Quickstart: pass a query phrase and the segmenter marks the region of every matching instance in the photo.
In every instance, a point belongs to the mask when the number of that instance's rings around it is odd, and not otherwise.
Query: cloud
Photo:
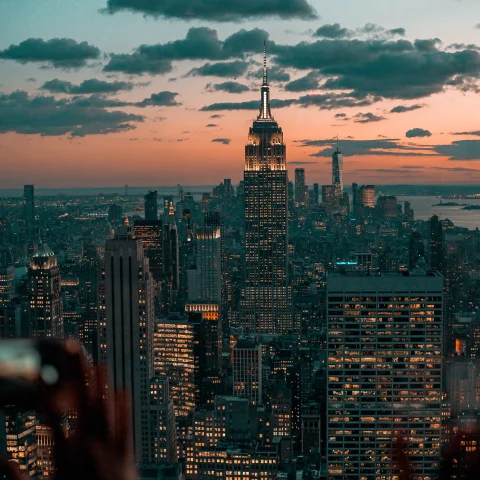
[[[210,118],[216,119],[221,118],[225,115],[219,114],[212,114],[214,115],[210,115]]]
[[[177,92],[161,91],[162,92],[152,94],[149,98],[147,98],[142,101],[135,104],[135,106],[143,108],[149,106],[177,106],[182,104],[178,103],[175,98],[178,94]]]
[[[390,110],[390,113],[404,113],[410,111],[416,110],[424,107],[422,106],[424,105],[417,104],[409,106],[399,105],[395,107]]]
[[[352,118],[356,119],[353,121],[356,123],[365,123],[378,122],[386,119],[384,118],[386,117],[378,116],[370,112],[367,113],[359,113],[357,114]]]
[[[476,131],[473,131],[457,132],[451,134],[458,136],[460,135],[471,136],[480,136],[480,130]]]
[[[405,134],[407,138],[424,137],[429,137],[432,135],[430,131],[420,128],[415,128],[408,130]]]
[[[43,136],[59,136],[69,134],[73,136],[82,136],[94,134],[106,134],[132,130],[136,127],[135,123],[144,121],[144,116],[130,114],[120,111],[109,111],[104,108],[87,104],[83,104],[75,99],[64,99],[58,100],[51,96],[30,96],[24,91],[17,91],[10,94],[0,94],[0,133],[14,132],[20,134],[39,134]]]
[[[269,37],[269,33],[262,29],[257,28],[250,30],[242,29],[226,38],[223,44],[223,54],[228,57],[237,56],[241,56],[246,53],[261,53],[263,50],[263,45],[266,41],[268,49],[271,42],[268,41]]]
[[[290,74],[282,68],[274,65],[268,67],[268,79],[269,83],[272,82],[285,82],[290,80]],[[259,79],[263,78],[263,67],[253,72],[249,72],[247,75],[248,78],[255,78]]]
[[[200,67],[193,69],[188,72],[187,76],[193,75],[194,76],[206,76],[229,77],[237,77],[243,75],[246,71],[248,67],[248,63],[243,61],[234,61],[230,62],[208,63]]]
[[[479,172],[480,174],[480,170],[479,169],[475,169],[464,167],[431,167],[431,169],[437,170],[441,170],[457,172]]]
[[[42,85],[41,89],[49,91],[53,93],[78,94],[89,94],[96,93],[103,94],[116,93],[125,90],[132,90],[134,84],[129,82],[120,81],[108,82],[96,79],[84,80],[80,85],[75,85],[68,81],[63,81],[56,78],[46,82]]]
[[[7,59],[16,61],[20,63],[38,62],[53,66],[53,67],[66,69],[73,68],[78,68],[86,65],[87,60],[97,59],[100,55],[100,50],[96,47],[85,42],[78,43],[75,40],[66,38],[54,38],[46,41],[40,38],[30,38],[17,45],[11,45],[6,49],[0,52],[0,59]]]
[[[259,110],[260,106],[260,101],[256,100],[240,102],[230,102],[216,103],[202,107],[200,110],[203,111],[211,111],[234,110]],[[273,99],[270,103],[273,108],[280,108],[287,107],[293,104],[294,100],[290,99],[284,100],[277,99]]]
[[[292,81],[286,84],[284,88],[287,91],[292,91],[296,92],[303,91],[314,90],[318,88],[318,73],[313,71],[305,76]]]
[[[290,165],[305,165],[316,164],[319,162],[311,161],[291,161],[287,163]]]
[[[476,30],[477,29],[480,29],[480,23],[479,23],[475,25]]]
[[[314,34],[314,36],[328,38],[332,39],[345,38],[351,37],[355,33],[350,30],[346,28],[341,27],[341,25],[337,23],[333,24],[326,24],[318,28]]]
[[[31,83],[35,83],[37,81],[36,78],[32,77],[28,77],[27,79],[26,77],[26,81]]]
[[[467,91],[475,91],[480,75],[480,52],[472,50],[466,50],[451,52],[440,50],[437,40],[418,40],[413,43],[403,39],[392,40],[387,38],[349,39],[342,38],[332,39],[323,38],[312,42],[301,42],[295,45],[276,45],[270,50],[274,56],[273,61],[281,67],[308,70],[318,70],[320,75],[326,79],[322,89],[348,91],[358,98],[368,95],[380,96],[385,98],[412,99],[425,97],[444,91],[448,86]]]
[[[211,140],[211,142],[216,143],[220,143],[224,145],[229,145],[231,143],[231,139],[227,138],[215,138]]]
[[[480,50],[480,46],[474,44],[456,43],[447,46],[448,49],[461,50]]]
[[[207,124],[206,127],[209,128],[213,128],[218,126],[219,125],[215,124],[209,123],[211,124]]]
[[[169,73],[173,68],[170,60],[162,59],[152,59],[143,54],[136,53],[132,54],[112,54],[108,64],[104,66],[103,71],[110,72],[121,72],[133,75],[140,75],[147,73],[153,75]]]
[[[228,81],[220,84],[207,84],[207,90],[212,91],[222,91],[230,93],[239,94],[244,92],[249,91],[249,87],[243,84],[236,82],[232,81]]]
[[[450,145],[438,145],[434,146],[434,150],[441,155],[448,156],[450,160],[456,161],[469,160],[480,160],[480,140],[461,140],[452,142]]]
[[[406,35],[406,31],[405,28],[396,28],[388,30],[387,29],[387,33],[392,36],[398,35],[399,36],[404,36]]]
[[[335,118],[345,118],[348,116],[344,113],[337,113],[336,115],[335,113]]]
[[[222,0],[108,0],[104,12],[112,14],[119,11],[127,10],[144,14],[149,16],[187,20],[193,19],[222,22],[237,21],[262,17],[279,17],[285,19],[293,18],[310,19],[317,18],[315,11],[309,3],[305,0],[230,0],[226,2]]]
[[[435,153],[431,151],[431,147],[426,147],[419,145],[405,145],[400,143],[395,139],[354,140],[348,139],[340,142],[340,150],[347,156],[395,156],[399,157],[403,156],[414,157],[435,156]],[[322,140],[302,140],[298,142],[305,147],[323,147],[319,152],[310,155],[316,157],[330,157],[333,153],[336,143],[336,139],[326,139]]]
[[[419,165],[406,165],[401,167],[403,169],[423,169],[426,167]]]

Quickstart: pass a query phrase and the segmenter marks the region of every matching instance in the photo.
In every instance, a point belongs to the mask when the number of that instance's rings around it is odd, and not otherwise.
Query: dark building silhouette
[[[163,239],[162,220],[136,220],[134,223],[134,229],[135,237],[141,239],[146,257],[149,259],[150,271],[153,278],[156,282],[160,282],[163,277]]]
[[[35,218],[35,206],[34,189],[34,185],[24,185],[24,217],[27,224],[31,223]]]
[[[425,256],[425,252],[424,245],[420,232],[416,231],[412,231],[409,240],[409,269],[412,270],[415,268],[418,259]]]
[[[145,203],[145,220],[158,220],[158,205],[157,190],[151,191],[144,196]]]
[[[436,271],[440,273],[444,272],[444,256],[445,258],[443,235],[443,228],[441,223],[437,215],[433,215],[429,221],[430,225],[429,240],[429,262],[431,271]]]

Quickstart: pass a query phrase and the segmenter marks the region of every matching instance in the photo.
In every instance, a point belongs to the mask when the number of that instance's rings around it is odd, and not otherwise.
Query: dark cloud
[[[267,31],[257,28],[250,30],[242,29],[239,31],[226,38],[223,44],[223,54],[228,57],[237,56],[241,56],[246,53],[261,53],[263,50],[263,46],[264,42],[267,42],[267,49],[270,45],[272,43],[268,41],[269,35]]]
[[[212,123],[208,124],[207,123],[206,127],[211,128],[217,127],[219,125],[215,124],[210,124]]]
[[[39,38],[30,38],[17,45],[11,45],[6,49],[0,52],[0,59],[10,59],[21,63],[36,62],[40,62],[58,68],[78,68],[86,65],[87,60],[96,59],[100,57],[100,50],[96,47],[85,42],[79,43],[73,39],[63,38],[55,38],[45,41]]]
[[[348,116],[344,113],[337,113],[339,114],[335,114],[335,118],[344,118]]]
[[[429,137],[432,135],[430,131],[420,128],[415,128],[408,130],[405,134],[407,138],[424,137]]]
[[[354,32],[346,28],[341,27],[341,25],[337,23],[333,24],[327,24],[322,26],[318,28],[314,34],[314,36],[327,38],[332,39],[347,38],[353,36]]]
[[[474,91],[480,77],[480,52],[472,50],[450,52],[439,50],[436,40],[419,40],[414,43],[403,39],[394,40],[382,38],[365,39],[324,39],[310,43],[302,42],[296,45],[275,45],[271,51],[275,55],[273,60],[278,66],[309,70],[318,70],[321,75],[327,79],[322,88],[332,90],[348,90],[358,97],[373,95],[388,98],[400,98],[409,99],[420,98],[441,92],[449,86],[464,90]]]
[[[398,156],[396,157],[405,156],[412,157],[435,156],[435,153],[431,152],[431,148],[427,147],[412,145],[406,145],[399,143],[396,139],[368,140],[349,140],[340,141],[340,150],[347,156]],[[320,151],[310,155],[316,157],[331,157],[336,144],[336,139],[326,139],[324,140],[303,140],[299,142],[302,146],[309,147],[323,147]]]
[[[385,120],[385,117],[379,116],[376,115],[370,112],[366,113],[359,113],[354,116],[354,122],[359,123],[366,123],[377,122]]]
[[[36,78],[32,77],[29,77],[27,78],[26,79],[27,82],[35,83],[37,81]]]
[[[214,114],[209,116],[211,117],[209,118],[219,119],[217,118],[221,118],[225,115],[219,114]]]
[[[202,76],[232,77],[237,77],[243,75],[246,71],[248,67],[248,63],[243,61],[233,61],[231,62],[208,63],[200,67],[192,69],[187,75]]]
[[[302,107],[317,107],[321,109],[328,110],[347,107],[356,107],[369,106],[380,99],[373,97],[359,99],[346,95],[329,93],[327,94],[317,94],[305,95],[295,99],[271,99],[271,108],[282,108],[294,105],[298,105]],[[228,110],[258,110],[260,106],[260,102],[255,100],[242,102],[233,102],[217,103],[205,106],[200,109],[203,111]]]
[[[182,104],[177,102],[175,98],[179,93],[167,91],[160,91],[162,92],[152,94],[149,98],[147,98],[142,101],[135,104],[135,106],[139,107],[156,106],[177,106]]]
[[[392,36],[398,35],[399,36],[404,36],[406,35],[406,31],[405,28],[396,28],[388,30],[387,29],[387,33]]]
[[[103,70],[108,72],[112,71],[135,75],[141,75],[145,73],[153,75],[169,73],[173,69],[171,61],[164,59],[151,59],[144,55],[137,53],[132,54],[112,54],[108,64],[104,66]]]
[[[108,82],[96,79],[84,80],[80,85],[75,85],[68,81],[63,81],[56,78],[46,82],[42,85],[41,89],[49,91],[53,93],[78,94],[89,94],[96,93],[103,94],[116,93],[125,90],[132,90],[134,84],[129,82],[120,81]]]
[[[438,145],[434,146],[434,150],[441,155],[448,156],[450,160],[459,161],[466,160],[480,160],[480,140],[461,140],[452,142],[450,145]]]
[[[479,169],[475,169],[464,167],[431,167],[431,169],[436,170],[441,170],[457,172],[479,172],[480,174],[480,170]]]
[[[417,104],[409,106],[400,105],[395,107],[390,110],[390,113],[403,113],[423,108],[423,105]]]
[[[448,49],[463,50],[480,50],[480,46],[473,44],[457,43],[453,43],[455,44],[452,44],[447,47]]]
[[[231,143],[231,139],[227,138],[215,138],[211,140],[211,142],[216,143],[220,143],[224,145],[229,145]]]
[[[230,93],[238,94],[243,93],[249,90],[248,86],[237,82],[232,81],[228,81],[220,84],[208,84],[206,88],[210,91],[224,91]]]
[[[477,29],[480,29],[480,23],[479,23],[475,25],[476,30]]]
[[[272,82],[285,82],[290,80],[290,74],[282,68],[277,66],[273,65],[268,67],[268,79],[269,83]],[[247,76],[250,78],[254,78],[261,79],[263,76],[263,67],[253,72],[249,72]]]
[[[318,79],[319,77],[317,72],[312,71],[305,76],[287,83],[284,88],[287,91],[291,91],[298,92],[303,91],[314,90],[318,88]]]
[[[81,107],[88,108],[110,108],[123,107],[132,105],[131,103],[115,99],[109,98],[103,95],[98,95],[94,94],[87,97],[83,96],[78,97],[74,97],[71,99],[71,103]]]
[[[458,136],[462,135],[469,136],[480,136],[480,130],[476,131],[454,132],[453,135],[457,135]]]
[[[0,94],[0,133],[15,132],[21,134],[39,134],[43,136],[57,136],[69,134],[73,136],[83,136],[93,134],[105,134],[133,130],[136,122],[143,122],[144,116],[130,114],[120,111],[109,111],[104,108],[80,103],[77,99],[64,99],[58,100],[51,96],[42,96],[30,97],[27,92],[17,91],[10,94]]]
[[[406,165],[401,167],[403,169],[423,169],[426,167],[419,165]]]
[[[156,17],[175,18],[186,20],[197,19],[223,22],[236,21],[261,17],[278,17],[286,19],[293,18],[311,19],[318,17],[311,5],[305,0],[230,0],[226,2],[222,0],[107,0],[107,6],[104,11],[111,14],[123,10],[128,10]]]

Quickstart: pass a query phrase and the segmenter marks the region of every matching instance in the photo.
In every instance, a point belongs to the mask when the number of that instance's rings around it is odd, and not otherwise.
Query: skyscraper
[[[34,185],[24,185],[24,208],[25,220],[28,227],[28,224],[34,221],[35,217],[35,208],[34,189]]]
[[[305,175],[305,168],[295,168],[295,206],[299,207],[303,207],[307,205],[308,201],[308,187],[306,186]]]
[[[163,269],[165,281],[165,287],[166,296],[165,303],[168,310],[175,310],[180,283],[179,252],[178,234],[175,217],[173,202],[170,203],[164,227],[163,244]]]
[[[332,184],[335,188],[337,192],[338,197],[341,197],[343,193],[343,155],[339,148],[338,141],[338,137],[337,140],[336,149],[332,156]]]
[[[145,220],[158,220],[158,203],[157,190],[153,191],[149,191],[144,198],[144,202]]]
[[[361,207],[366,208],[375,208],[375,189],[374,185],[364,185],[359,188],[358,193],[358,202]]]
[[[443,274],[444,266],[444,253],[443,230],[442,224],[439,219],[437,215],[433,215],[430,219],[429,248],[429,258],[430,268],[432,271],[436,271]]]
[[[60,271],[57,262],[57,257],[46,243],[39,245],[37,252],[33,256],[31,260],[29,269],[30,299],[30,335],[33,337],[45,337],[62,338],[64,334],[62,304],[60,281]]]
[[[141,239],[144,250],[144,254],[148,257],[150,272],[153,278],[156,282],[160,282],[163,277],[163,236],[162,221],[157,219],[151,220],[135,220],[134,225],[134,229],[135,237]]]
[[[263,400],[262,357],[262,351],[261,344],[245,339],[240,339],[233,349],[233,395],[247,397],[252,405],[262,405]]]
[[[114,239],[107,240],[105,251],[105,288],[106,344],[107,367],[110,387],[114,389],[125,389],[130,392],[130,400],[132,415],[131,419],[134,454],[137,461],[148,461],[150,435],[149,410],[149,383],[153,373],[153,326],[154,319],[153,286],[149,270],[148,260],[145,256],[141,240],[133,238],[124,226],[118,228]]]
[[[388,479],[394,478],[392,440],[401,434],[411,455],[410,460],[412,478],[429,479],[436,477],[440,458],[442,353],[443,279],[440,275],[426,275],[418,270],[412,274],[391,273],[373,276],[362,272],[332,273],[327,280],[327,351],[328,355],[327,406],[327,454],[328,478],[332,480],[349,478]]]
[[[246,248],[245,261],[246,279],[244,297],[244,326],[253,332],[282,333],[292,329],[292,320],[287,273],[288,221],[288,204],[287,200],[288,180],[286,165],[286,147],[283,141],[283,132],[272,116],[270,109],[269,89],[267,77],[266,56],[264,51],[264,72],[261,90],[261,103],[260,112],[249,131],[248,142],[245,148],[244,192],[245,200],[245,234]]]

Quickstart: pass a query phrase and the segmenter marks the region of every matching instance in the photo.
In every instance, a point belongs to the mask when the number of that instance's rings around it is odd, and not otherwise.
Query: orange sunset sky
[[[18,188],[29,182],[43,188],[133,185],[215,184],[227,177],[237,182],[242,178],[244,149],[249,126],[257,114],[261,81],[258,77],[264,39],[267,43],[273,116],[284,130],[290,172],[300,166],[306,169],[307,183],[330,183],[331,172],[329,157],[337,134],[344,154],[345,183],[455,184],[462,183],[480,184],[480,8],[476,0],[403,1],[401,6],[378,0],[366,2],[343,0],[329,4],[320,0],[268,0],[257,2],[233,0],[220,9],[210,0],[141,1],[125,0],[86,0],[81,3],[62,0],[0,1],[0,16],[8,25],[0,30],[0,189]]]

